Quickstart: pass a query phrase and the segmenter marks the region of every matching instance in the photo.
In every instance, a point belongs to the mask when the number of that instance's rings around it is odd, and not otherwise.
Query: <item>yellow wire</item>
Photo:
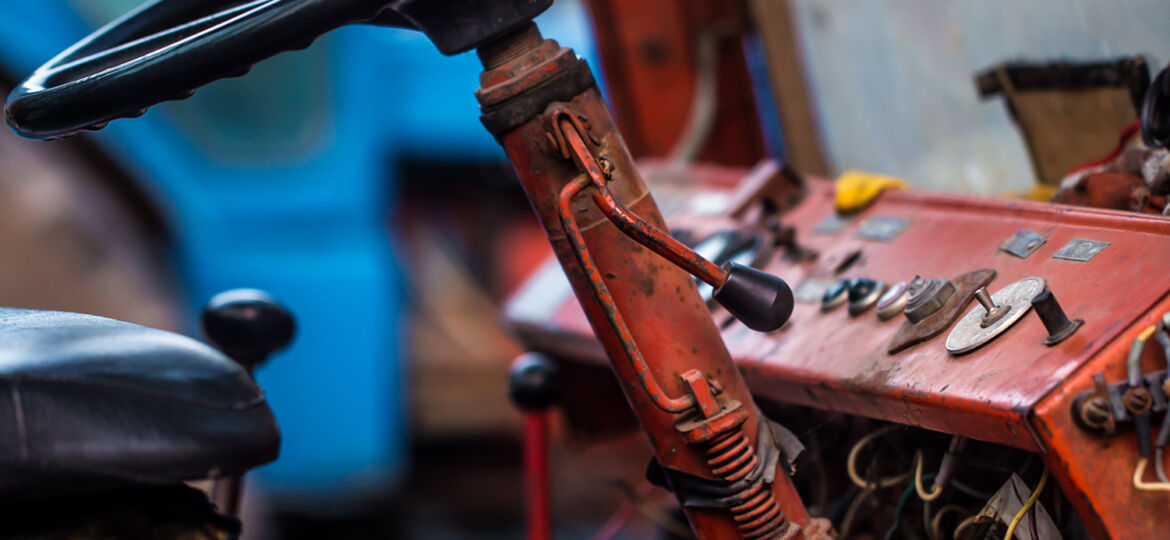
[[[857,441],[850,450],[847,460],[847,473],[853,483],[862,489],[868,489],[874,487],[885,489],[901,483],[911,478],[912,472],[882,479],[874,483],[867,482],[858,473],[856,463],[861,451],[873,440],[902,426],[897,425],[891,425],[877,430],[865,436]]]
[[[932,484],[930,492],[924,491],[922,478],[923,474],[923,470],[924,458],[922,449],[917,449],[915,456],[915,488],[918,495],[923,501],[928,502],[934,501],[940,497],[943,491],[941,487],[937,484]]]
[[[1170,491],[1170,483],[1158,482],[1145,482],[1143,478],[1148,462],[1148,458],[1140,458],[1133,476],[1133,484],[1136,489],[1144,491]]]
[[[963,537],[963,533],[967,528],[972,527],[980,515],[976,514],[968,517],[958,524],[951,538],[958,539]]]
[[[1016,514],[1008,527],[1004,540],[1013,540],[1014,534],[1016,528],[1024,516],[1028,511],[1036,502],[1040,494],[1046,485],[1049,474],[1046,468],[1043,473],[1036,487],[1030,496],[1021,508]]]

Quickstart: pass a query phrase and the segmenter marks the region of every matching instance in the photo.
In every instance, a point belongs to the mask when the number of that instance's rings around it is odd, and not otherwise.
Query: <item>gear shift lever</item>
[[[213,344],[252,375],[254,368],[265,361],[272,354],[288,345],[295,333],[295,320],[285,308],[274,301],[268,293],[254,289],[235,289],[220,293],[213,297],[201,313],[200,322],[206,338]],[[211,498],[222,513],[233,516],[237,515],[242,483],[240,475],[216,478],[212,486]]]

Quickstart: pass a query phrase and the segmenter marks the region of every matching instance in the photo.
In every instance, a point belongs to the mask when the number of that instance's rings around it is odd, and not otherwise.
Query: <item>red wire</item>
[[[1135,120],[1124,128],[1120,134],[1118,142],[1116,146],[1109,154],[1104,157],[1078,166],[1072,169],[1066,176],[1075,174],[1086,170],[1092,168],[1104,165],[1111,162],[1116,159],[1121,155],[1130,139],[1140,132],[1140,120]]]

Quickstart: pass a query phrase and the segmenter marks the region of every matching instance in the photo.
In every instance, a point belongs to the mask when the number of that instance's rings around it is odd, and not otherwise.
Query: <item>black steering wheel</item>
[[[1141,131],[1144,142],[1151,147],[1170,148],[1170,65],[1167,65],[1155,78],[1147,90],[1141,113]]]
[[[305,48],[323,34],[347,24],[374,24],[418,29],[426,33],[445,55],[469,50],[535,17],[550,5],[553,0],[152,0],[80,41],[39,68],[13,91],[5,108],[7,122],[23,137],[46,139],[70,135],[85,129],[100,129],[113,119],[140,116],[153,104],[189,97],[197,88],[219,79],[243,75],[256,63],[282,52]]]

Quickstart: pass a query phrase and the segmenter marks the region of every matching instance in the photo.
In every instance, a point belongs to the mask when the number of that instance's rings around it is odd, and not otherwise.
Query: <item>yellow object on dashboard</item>
[[[846,171],[837,178],[835,185],[835,204],[838,212],[847,213],[861,210],[868,206],[884,189],[901,189],[907,187],[907,183],[899,179],[878,174],[859,171]]]

